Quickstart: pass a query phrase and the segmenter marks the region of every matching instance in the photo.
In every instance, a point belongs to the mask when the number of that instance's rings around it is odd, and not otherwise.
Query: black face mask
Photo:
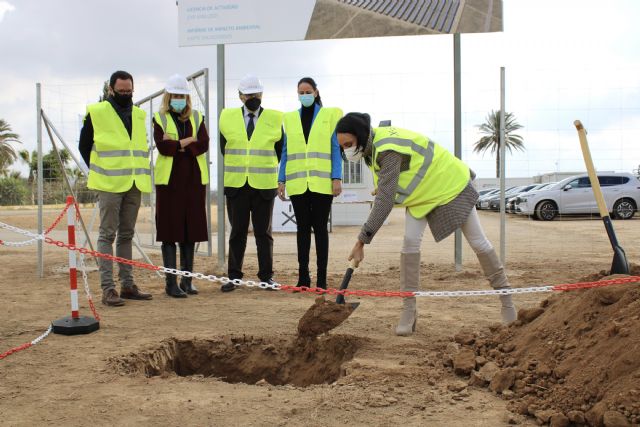
[[[254,97],[245,101],[245,106],[251,111],[257,111],[261,104],[261,99],[259,98]]]
[[[126,107],[132,104],[132,94],[121,94],[117,92],[113,92],[113,98],[115,102],[119,105],[123,107]]]

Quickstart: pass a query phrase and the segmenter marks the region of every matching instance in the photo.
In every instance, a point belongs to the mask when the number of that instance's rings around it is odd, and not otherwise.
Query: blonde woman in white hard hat
[[[209,169],[205,154],[209,147],[209,138],[202,113],[192,109],[189,87],[186,78],[177,74],[170,77],[166,85],[160,109],[154,116],[154,140],[159,153],[154,170],[154,182],[156,186],[156,240],[162,242],[163,263],[166,268],[177,268],[177,255],[176,242],[180,248],[180,270],[193,271],[195,243],[208,240],[208,230],[206,218],[206,186],[209,181]],[[190,278],[182,276],[178,285],[176,276],[167,274],[165,290],[168,295],[175,298],[183,298],[199,293]]]
[[[226,108],[221,112],[219,121],[220,137],[220,149],[224,158],[224,193],[226,197],[228,217],[231,224],[229,243],[228,275],[229,279],[243,279],[243,262],[246,248],[249,223],[251,219],[257,249],[258,263],[258,278],[263,282],[274,284],[273,275],[273,241],[271,229],[272,215],[277,186],[277,171],[283,145],[282,112],[261,107],[263,86],[257,76],[247,75],[240,82],[238,88],[239,98],[243,105],[239,108]],[[233,291],[236,287],[231,281],[222,285],[221,291],[226,292]]]

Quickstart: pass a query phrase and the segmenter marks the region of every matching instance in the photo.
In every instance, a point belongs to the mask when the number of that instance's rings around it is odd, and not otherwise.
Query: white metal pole
[[[206,202],[208,243],[207,248],[207,255],[210,257],[213,253],[212,231],[211,222],[211,184],[212,180],[210,179],[206,187]],[[204,100],[203,104],[204,108],[205,124],[207,131],[210,132],[210,119],[209,115],[210,111],[209,104],[209,68],[204,68]],[[211,162],[211,149],[206,152],[207,167],[210,168]],[[213,139],[217,141],[217,138]]]
[[[217,225],[218,235],[217,239],[218,265],[218,269],[224,269],[225,263],[225,210],[224,187],[224,164],[223,157],[219,149],[217,151]],[[219,119],[220,114],[224,107],[225,95],[225,47],[222,43],[217,46],[217,119]]]
[[[500,257],[504,267],[506,261],[506,209],[505,202],[505,157],[506,153],[505,132],[505,67],[501,67],[500,70],[500,145],[499,149],[500,157],[500,163],[499,167],[500,173]]]
[[[43,234],[43,177],[42,128],[41,105],[41,83],[36,83],[37,125],[37,193],[38,215],[37,225],[38,227],[38,234]],[[40,278],[44,277],[43,240],[38,240],[37,252],[38,260],[37,273]]]
[[[460,37],[460,33],[455,33],[454,36],[454,153],[456,157],[461,158],[462,153],[461,148],[461,60]],[[454,250],[455,270],[460,272],[462,269],[462,235],[459,228],[455,232]]]

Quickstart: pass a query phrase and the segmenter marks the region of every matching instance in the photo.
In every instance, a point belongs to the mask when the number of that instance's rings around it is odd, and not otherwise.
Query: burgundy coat
[[[157,232],[156,241],[165,242],[200,242],[208,240],[208,232],[206,212],[206,186],[201,183],[201,175],[196,156],[205,153],[209,146],[209,137],[204,123],[199,127],[197,135],[198,141],[190,144],[183,151],[179,151],[180,147],[179,140],[163,140],[163,129],[154,119],[154,141],[160,154],[173,157],[173,163],[168,185],[156,185],[156,228]],[[171,115],[176,123],[180,139],[190,136],[192,127],[190,121],[180,122],[176,115],[172,113]]]

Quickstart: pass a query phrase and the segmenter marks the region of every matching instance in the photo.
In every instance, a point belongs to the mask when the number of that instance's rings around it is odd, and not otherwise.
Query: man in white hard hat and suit
[[[229,242],[228,277],[232,279],[243,279],[243,262],[246,248],[249,223],[251,219],[256,244],[259,268],[257,277],[262,281],[273,285],[273,240],[271,231],[272,213],[278,185],[278,165],[283,147],[282,112],[263,108],[261,104],[264,86],[256,76],[246,75],[238,85],[239,98],[243,105],[239,108],[226,108],[221,112],[219,122],[221,152],[224,157],[224,193],[226,197],[228,215],[231,226]],[[221,290],[225,292],[233,291],[236,286],[230,282],[222,285]]]

